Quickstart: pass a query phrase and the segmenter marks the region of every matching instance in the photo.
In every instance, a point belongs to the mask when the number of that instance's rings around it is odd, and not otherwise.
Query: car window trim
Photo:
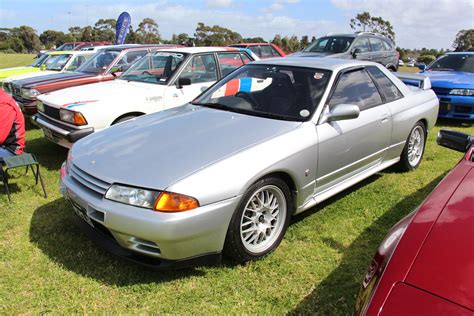
[[[220,80],[219,76],[220,72],[218,69],[219,65],[217,61],[217,59],[216,52],[208,52],[194,53],[196,54],[189,53],[187,60],[184,60],[180,67],[169,80],[168,86],[172,86],[175,85],[179,77],[184,70],[187,65],[191,62],[194,57],[206,55],[211,55],[213,58],[216,64],[216,72],[217,78],[216,82]],[[211,82],[213,81],[208,81]]]
[[[383,102],[383,104],[387,104],[388,103],[397,101],[405,97],[405,96],[400,90],[395,83],[382,72],[384,71],[382,71],[375,66],[368,66],[366,67],[366,71],[376,86],[382,98]],[[381,71],[384,76],[396,87],[399,92],[401,96],[400,97],[396,99],[391,101],[387,101],[385,94],[377,81],[373,76],[367,69],[367,68],[372,67],[373,67]]]

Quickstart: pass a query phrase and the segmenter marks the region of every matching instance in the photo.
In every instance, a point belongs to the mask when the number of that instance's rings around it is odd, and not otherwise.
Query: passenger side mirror
[[[351,54],[354,59],[358,56],[357,55],[361,53],[361,50],[358,48],[354,48],[351,53]]]
[[[181,89],[184,86],[191,85],[191,80],[190,78],[186,78],[182,77],[178,79],[177,84],[177,89]]]
[[[425,71],[427,67],[425,64],[421,64],[419,66],[418,64],[418,68],[422,71]]]
[[[339,104],[334,107],[330,112],[327,120],[328,122],[332,121],[336,121],[353,119],[358,117],[360,113],[360,109],[357,105],[349,104]]]
[[[437,141],[438,145],[464,153],[474,144],[474,138],[468,134],[460,132],[448,130],[440,130],[438,134]]]

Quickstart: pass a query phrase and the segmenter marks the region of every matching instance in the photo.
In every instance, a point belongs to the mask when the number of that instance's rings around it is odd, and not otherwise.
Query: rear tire
[[[423,157],[426,142],[426,138],[427,134],[425,125],[421,122],[417,122],[410,132],[408,137],[404,148],[399,160],[398,166],[401,171],[410,171],[416,169],[420,164]]]
[[[270,253],[277,248],[283,238],[290,220],[292,205],[290,190],[287,184],[279,178],[269,177],[261,180],[257,182],[250,187],[242,198],[232,217],[226,237],[224,248],[224,254],[236,261],[242,263],[262,258]]]

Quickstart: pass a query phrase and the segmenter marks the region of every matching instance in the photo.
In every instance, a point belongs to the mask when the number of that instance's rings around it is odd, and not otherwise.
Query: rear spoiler
[[[410,73],[398,72],[392,73],[397,76],[400,80],[404,82],[405,84],[415,86],[423,90],[426,90],[431,89],[431,82],[429,78],[429,77],[419,74]]]

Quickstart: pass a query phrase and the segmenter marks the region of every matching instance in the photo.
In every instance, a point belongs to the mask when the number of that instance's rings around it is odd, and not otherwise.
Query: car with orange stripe
[[[114,81],[103,82],[64,89],[38,96],[37,101],[38,113],[31,118],[41,128],[48,139],[62,146],[69,148],[75,141],[95,132],[124,121],[143,115],[179,106],[191,101],[218,80],[241,66],[259,58],[250,51],[246,49],[222,47],[188,47],[162,50],[148,54],[138,61]]]

